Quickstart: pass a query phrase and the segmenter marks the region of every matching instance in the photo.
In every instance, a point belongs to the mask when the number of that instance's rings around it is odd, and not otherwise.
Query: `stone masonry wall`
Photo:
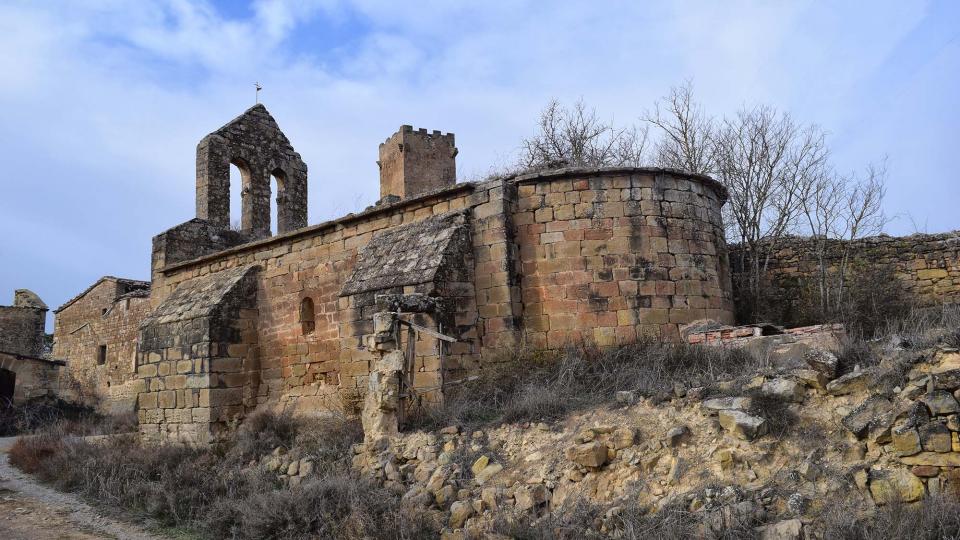
[[[671,340],[679,339],[679,326],[704,317],[732,323],[732,300],[720,210],[726,194],[711,180],[663,171],[627,170],[592,172],[554,173],[517,178],[519,192],[518,207],[514,220],[522,265],[520,276],[523,299],[523,323],[529,342],[537,348],[558,348],[567,341],[584,339],[603,345],[632,342],[644,334]]]
[[[260,377],[257,336],[256,283],[257,266],[241,266],[196,280],[168,297],[142,324],[137,355],[137,379],[144,387],[138,398],[138,419],[142,437],[149,442],[208,443],[228,429],[229,423],[243,417],[255,406]]]
[[[45,324],[46,309],[11,306],[0,306],[0,352],[5,352],[39,357],[42,353]]]
[[[141,288],[127,291],[129,281],[104,278],[81,296],[58,310],[55,317],[53,358],[65,360],[67,365],[59,392],[65,397],[101,407],[104,412],[117,413],[134,411],[137,395],[142,389],[142,383],[135,380],[136,351],[139,326],[150,311],[149,289]],[[101,358],[101,347],[105,347],[105,356]],[[143,285],[143,281],[133,283]]]
[[[851,274],[871,267],[891,269],[906,291],[929,303],[960,303],[960,231],[938,234],[918,234],[902,237],[894,237],[883,235],[853,241],[851,248]],[[783,240],[781,246],[771,259],[768,274],[774,289],[780,291],[779,296],[789,297],[805,286],[817,283],[818,271],[813,242],[810,238],[792,237]],[[835,273],[842,258],[847,241],[831,240],[827,246],[826,257],[828,270],[831,274]],[[738,248],[734,246],[731,251],[731,260],[736,268]]]
[[[678,340],[677,326],[702,317],[733,321],[719,210],[724,192],[708,179],[653,169],[627,169],[613,171],[579,170],[454,186],[269,239],[248,243],[196,259],[154,268],[153,301],[156,306],[178,288],[217,273],[252,264],[263,266],[255,278],[259,379],[255,404],[306,411],[343,408],[353,412],[365,391],[372,358],[364,340],[372,333],[373,293],[342,297],[338,295],[354,270],[358,253],[377,232],[454,210],[469,209],[472,274],[467,281],[457,280],[382,292],[425,293],[454,300],[445,321],[421,314],[414,322],[454,335],[459,341],[443,348],[447,383],[482,368],[480,362],[504,357],[503,350],[525,340],[538,346],[559,348],[568,340],[585,339],[603,345],[630,341],[645,333]],[[435,390],[441,376],[436,339],[422,337],[417,344],[416,387]],[[314,331],[304,334],[298,310],[305,297],[313,300],[315,314]]]
[[[36,397],[53,395],[57,387],[62,368],[58,363],[43,359],[30,357],[22,355],[0,352],[0,370],[13,373],[14,379],[14,390],[12,398],[13,403],[20,403]],[[7,405],[1,401],[6,398],[0,394],[0,406]],[[7,372],[3,374],[9,376]]]
[[[249,264],[261,264],[263,269],[257,276],[257,297],[260,382],[256,402],[305,411],[354,407],[365,389],[371,357],[365,346],[364,336],[372,334],[372,321],[362,316],[365,305],[351,304],[357,300],[339,296],[344,283],[353,271],[358,251],[369,242],[376,231],[489,201],[490,195],[483,186],[461,185],[440,192],[377,208],[359,215],[306,228],[295,233],[240,246],[193,262],[179,263],[154,271],[154,303],[160,302],[179,286],[210,274]],[[315,329],[305,336],[299,318],[299,306],[305,297],[312,298],[315,309]],[[460,336],[466,342],[454,344],[472,354],[479,350],[480,332],[472,328]],[[461,322],[476,320],[474,314],[461,317]],[[372,295],[363,301],[372,305]]]

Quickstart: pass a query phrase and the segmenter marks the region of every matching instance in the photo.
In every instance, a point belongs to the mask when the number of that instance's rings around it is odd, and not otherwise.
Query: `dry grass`
[[[571,347],[555,355],[540,355],[524,351],[516,352],[492,368],[487,367],[479,379],[464,385],[449,395],[443,408],[423,411],[411,420],[410,426],[428,429],[451,424],[473,427],[505,422],[535,421],[556,419],[573,410],[612,403],[617,391],[631,390],[642,396],[667,395],[678,384],[685,387],[710,386],[722,379],[727,379],[754,372],[761,367],[761,362],[743,350],[670,344],[652,340],[644,340],[635,344],[606,349],[585,346]]]
[[[911,504],[891,504],[880,507],[868,515],[857,517],[856,504],[852,501],[838,501],[826,506],[828,510],[818,516],[813,527],[821,532],[821,537],[842,540],[939,540],[960,538],[960,500],[953,497],[928,497],[920,502]]]
[[[74,492],[99,505],[124,511],[139,519],[149,518],[163,526],[187,530],[206,538],[252,539],[257,538],[289,538],[398,539],[434,537],[437,529],[419,514],[401,511],[399,497],[352,472],[349,462],[351,445],[361,439],[357,424],[336,417],[299,421],[285,415],[261,413],[252,416],[231,441],[204,449],[175,446],[142,447],[133,436],[115,436],[95,444],[69,434],[62,425],[49,428],[36,436],[20,439],[11,451],[11,463],[59,490]],[[271,452],[277,446],[294,449],[303,457],[313,458],[316,474],[296,488],[285,488],[276,475],[250,463]]]

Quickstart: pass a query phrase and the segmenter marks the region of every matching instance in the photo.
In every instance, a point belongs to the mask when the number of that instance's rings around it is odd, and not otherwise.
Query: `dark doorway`
[[[12,371],[5,369],[0,369],[0,407],[8,405],[12,403],[14,394],[16,374]]]

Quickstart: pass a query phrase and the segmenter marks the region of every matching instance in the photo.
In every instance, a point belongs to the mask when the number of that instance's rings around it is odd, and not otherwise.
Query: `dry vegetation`
[[[92,502],[178,531],[182,536],[208,538],[436,538],[444,524],[435,513],[407,507],[397,491],[384,488],[352,471],[352,447],[362,436],[356,423],[340,418],[294,419],[286,415],[259,413],[250,417],[231,440],[209,448],[141,447],[133,436],[119,435],[93,441],[76,436],[95,431],[76,422],[60,422],[18,442],[11,452],[11,463],[60,490],[76,492]],[[455,423],[469,430],[498,424],[548,421],[582,409],[610,406],[617,391],[632,391],[657,401],[674,393],[699,387],[707,395],[739,392],[741,388],[719,387],[717,381],[742,380],[769,367],[740,351],[672,345],[648,341],[615,349],[571,348],[556,357],[519,351],[448,399],[446,408],[414,419],[420,429],[434,429]],[[638,504],[619,504],[615,507],[581,501],[565,511],[538,518],[530,516],[501,516],[493,524],[495,532],[517,539],[590,538],[614,535],[621,538],[688,538],[702,536],[707,529],[713,538],[755,538],[762,523],[755,518],[716,522],[716,512],[694,512],[683,506],[667,506],[656,512]],[[887,505],[865,519],[857,519],[847,500],[825,505],[829,510],[817,517],[817,529],[827,538],[957,538],[960,534],[960,503],[951,496],[911,505]],[[843,369],[869,365],[876,356],[869,351],[892,344],[911,349],[942,342],[960,346],[960,309],[943,308],[910,311],[906,316],[888,323],[869,340],[850,340],[842,357]],[[261,465],[279,447],[312,458],[315,472],[298,486],[287,486]],[[755,394],[757,412],[764,414],[776,436],[790,436],[794,420],[787,405]],[[476,456],[465,446],[454,458],[466,471]],[[889,364],[884,371],[896,374],[901,367]],[[606,529],[603,536],[597,529],[601,521]]]

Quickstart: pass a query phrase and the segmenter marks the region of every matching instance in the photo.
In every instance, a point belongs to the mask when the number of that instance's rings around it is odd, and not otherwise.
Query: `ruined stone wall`
[[[850,257],[848,279],[852,279],[858,274],[868,275],[879,270],[891,270],[906,292],[926,302],[935,304],[960,302],[960,231],[938,234],[916,234],[904,237],[893,237],[884,235],[856,240],[851,243],[840,240],[828,240],[826,258],[829,275],[835,277],[848,244]],[[815,287],[818,282],[818,267],[814,240],[803,237],[791,237],[782,240],[779,248],[770,260],[768,273],[772,294],[786,302],[796,299],[808,288]],[[734,245],[731,250],[731,262],[736,273],[740,249]]]
[[[8,381],[12,378],[14,383],[12,403],[21,403],[30,399],[54,394],[57,387],[62,368],[58,363],[43,359],[16,354],[0,352],[0,376]],[[11,398],[0,394],[0,406],[5,405],[5,401]]]
[[[99,406],[105,412],[116,413],[133,412],[137,394],[142,390],[141,383],[135,382],[135,368],[138,327],[151,310],[148,289],[141,288],[130,290],[129,282],[122,280],[102,279],[83,295],[58,310],[55,317],[53,358],[65,360],[67,364],[59,391],[65,398]]]
[[[37,357],[42,356],[45,325],[46,309],[12,306],[0,306],[0,352],[5,352]]]
[[[523,323],[529,343],[538,348],[557,348],[572,340],[589,340],[603,346],[631,342],[646,334],[669,340],[679,340],[678,326],[706,317],[728,323],[733,319],[732,297],[720,210],[726,193],[711,179],[666,171],[626,169],[622,170],[558,172],[517,178],[519,211],[513,216],[521,264],[520,276],[523,304]]]

